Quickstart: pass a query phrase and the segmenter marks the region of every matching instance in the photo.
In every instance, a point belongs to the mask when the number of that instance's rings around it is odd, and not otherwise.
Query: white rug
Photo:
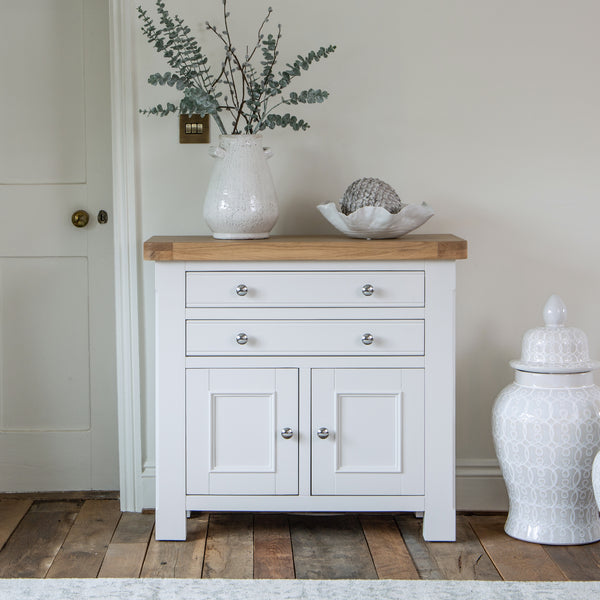
[[[337,580],[333,581],[265,580],[102,579],[0,579],[0,600],[238,600],[419,600],[598,600],[600,596],[600,582],[548,582],[534,583],[469,581],[463,582],[445,581]]]

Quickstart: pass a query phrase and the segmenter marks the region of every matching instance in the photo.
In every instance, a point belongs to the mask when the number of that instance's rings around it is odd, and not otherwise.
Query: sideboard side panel
[[[156,459],[157,477],[156,500],[156,540],[186,540],[185,473],[185,358],[182,350],[185,346],[185,306],[184,263],[174,262],[157,262],[155,268],[156,310],[156,420],[157,436]]]
[[[431,541],[454,541],[456,536],[455,477],[455,305],[456,269],[454,261],[429,261],[426,268],[425,397],[425,515],[423,527],[423,539]]]

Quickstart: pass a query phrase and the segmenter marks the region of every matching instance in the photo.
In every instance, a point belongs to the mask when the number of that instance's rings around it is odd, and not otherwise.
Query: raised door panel
[[[0,24],[0,55],[9,58],[0,62],[0,74],[7,91],[9,86],[12,92],[2,94],[0,104],[0,179],[1,183],[32,184],[62,184],[84,183],[86,179],[86,126],[84,8],[84,0],[21,0],[17,2],[3,2]]]
[[[0,368],[0,429],[3,433],[25,431],[32,433],[53,431],[88,432],[90,428],[90,403],[80,400],[89,396],[89,336],[87,324],[88,318],[87,260],[82,257],[57,258],[0,258]]]
[[[187,494],[220,494],[229,495],[298,494],[298,373],[296,369],[189,369],[186,378],[187,441]],[[289,427],[294,434],[288,439],[283,438],[280,431]]]
[[[420,495],[424,493],[424,418],[423,369],[314,369],[312,376],[312,494],[317,495]],[[317,431],[325,427],[330,434],[325,438],[320,438]]]

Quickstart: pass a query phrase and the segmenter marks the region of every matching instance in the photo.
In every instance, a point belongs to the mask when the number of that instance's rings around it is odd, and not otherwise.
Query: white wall
[[[519,357],[521,337],[527,328],[541,324],[541,309],[550,293],[559,293],[569,308],[569,323],[587,331],[592,357],[600,358],[600,239],[600,79],[598,75],[600,3],[595,0],[305,0],[229,0],[235,35],[250,42],[268,4],[276,10],[271,23],[285,26],[281,49],[284,63],[299,53],[334,42],[339,48],[331,58],[313,68],[297,82],[304,87],[326,88],[332,95],[324,105],[306,107],[301,113],[313,126],[306,134],[281,129],[264,136],[276,153],[270,164],[281,201],[281,215],[274,234],[319,234],[333,231],[313,207],[337,199],[355,178],[374,175],[392,184],[406,202],[430,204],[437,214],[419,232],[449,232],[468,239],[470,258],[458,264],[457,321],[457,454],[459,465],[458,508],[491,509],[505,506],[504,490],[494,457],[489,414],[496,394],[513,379],[508,360]],[[212,164],[204,145],[178,145],[177,118],[139,118],[139,170],[142,235],[209,234],[202,218],[202,201]],[[144,426],[146,475],[153,475],[152,264],[145,264],[143,298],[146,330]],[[171,90],[152,88],[145,83],[148,73],[169,70],[140,34],[136,41],[139,106],[177,98]],[[219,21],[221,0],[168,0],[168,6],[185,18],[202,39],[208,40],[204,20]]]

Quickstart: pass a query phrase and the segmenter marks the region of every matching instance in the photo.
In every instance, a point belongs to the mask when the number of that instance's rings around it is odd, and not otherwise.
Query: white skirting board
[[[508,497],[497,459],[458,459],[456,470],[456,501],[457,511],[508,511]]]
[[[508,511],[508,498],[504,482],[496,459],[458,459],[457,463],[456,486],[456,505],[458,511]],[[155,508],[155,469],[153,465],[145,465],[142,474],[143,507],[150,509]]]

